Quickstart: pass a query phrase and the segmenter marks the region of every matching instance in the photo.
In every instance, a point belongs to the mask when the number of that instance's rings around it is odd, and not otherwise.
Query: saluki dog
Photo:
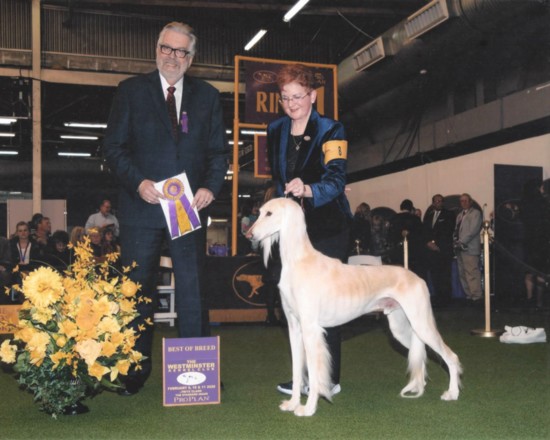
[[[461,367],[458,357],[444,342],[436,327],[426,283],[413,273],[399,266],[352,266],[326,256],[314,249],[307,235],[304,215],[300,205],[289,199],[280,198],[271,200],[261,207],[259,217],[247,234],[248,238],[262,242],[264,263],[267,264],[272,244],[279,240],[282,270],[279,286],[282,304],[288,323],[292,360],[292,397],[279,405],[282,411],[293,411],[296,416],[311,416],[316,412],[319,395],[331,401],[331,360],[324,336],[324,328],[341,325],[369,312],[382,311],[387,315],[392,335],[408,349],[408,370],[410,377],[409,383],[401,390],[401,397],[418,397],[423,394],[426,381],[426,345],[432,348],[446,363],[450,379],[449,388],[440,398],[444,400],[456,400],[459,394]],[[300,394],[304,379],[308,381],[309,391],[306,405],[301,405]]]

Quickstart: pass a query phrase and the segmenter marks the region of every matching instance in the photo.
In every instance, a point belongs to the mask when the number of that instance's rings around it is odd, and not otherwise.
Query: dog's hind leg
[[[425,345],[414,332],[408,319],[402,308],[393,311],[387,315],[390,328],[394,337],[409,350],[408,357],[408,370],[410,378],[409,383],[401,391],[400,395],[403,397],[420,397],[424,392],[426,381],[426,352]]]
[[[291,313],[286,313],[285,309],[285,314],[287,318],[288,324],[292,363],[292,379],[293,383],[291,400],[283,400],[279,406],[282,411],[295,411],[296,408],[300,406],[300,396],[303,380],[305,362],[304,349],[302,338],[302,332],[300,324],[295,316]]]
[[[308,373],[309,391],[306,405],[297,407],[293,413],[298,416],[311,416],[316,412],[318,400],[320,395],[324,396],[329,400],[331,400],[330,386],[331,358],[326,342],[324,329],[317,325],[306,325],[302,330]]]
[[[426,319],[419,320],[413,319],[413,330],[423,342],[436,352],[443,360],[447,364],[450,380],[449,387],[447,391],[442,394],[441,400],[457,400],[459,395],[460,377],[462,370],[458,357],[444,342],[440,334],[437,329],[433,315],[430,308]]]

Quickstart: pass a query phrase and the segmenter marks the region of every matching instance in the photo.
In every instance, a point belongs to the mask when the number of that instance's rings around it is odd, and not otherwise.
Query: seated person
[[[0,237],[0,304],[8,304],[12,302],[9,296],[4,294],[5,291],[5,287],[9,287],[11,284],[11,273],[13,266],[11,260],[11,256],[10,245],[9,240],[5,237]]]
[[[51,238],[52,245],[48,249],[48,258],[50,265],[59,271],[62,272],[70,266],[72,259],[72,252],[68,249],[69,235],[66,231],[58,230],[54,232]]]

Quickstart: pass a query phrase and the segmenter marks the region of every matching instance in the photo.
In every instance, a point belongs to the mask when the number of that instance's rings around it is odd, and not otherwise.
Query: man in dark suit
[[[425,278],[425,269],[422,258],[422,220],[415,214],[415,210],[412,200],[406,199],[400,203],[400,212],[394,215],[390,222],[390,241],[392,244],[392,264],[404,265],[404,242],[403,231],[407,231],[408,253],[408,268],[420,277]]]
[[[435,305],[445,305],[450,302],[452,289],[451,282],[451,267],[453,256],[453,233],[455,226],[455,217],[452,211],[443,208],[444,198],[441,194],[437,194],[432,197],[432,204],[424,217],[423,224],[423,233],[425,248],[427,270],[431,278],[433,290],[432,295],[432,303]]]
[[[153,300],[156,294],[156,281],[163,238],[168,240],[175,276],[176,309],[178,316],[178,333],[180,337],[198,337],[202,335],[200,284],[200,274],[205,251],[205,234],[204,213],[222,187],[228,164],[228,151],[218,91],[206,82],[184,75],[191,65],[195,53],[196,37],[188,25],[173,22],[167,25],[160,33],[156,49],[157,71],[125,80],[119,86],[112,107],[104,143],[107,162],[121,184],[119,199],[120,240],[122,264],[126,266],[135,261],[138,267],[130,274],[131,279],[142,284],[140,295]],[[171,240],[159,200],[165,196],[154,188],[155,183],[179,174],[186,171],[194,198],[191,205],[200,211],[203,228],[176,239]],[[140,371],[131,372],[126,382],[127,395],[138,391],[150,374],[153,326],[145,324],[146,331],[140,332],[136,347],[147,358]],[[132,324],[135,329],[146,320],[153,320],[155,301],[138,303],[139,317]]]

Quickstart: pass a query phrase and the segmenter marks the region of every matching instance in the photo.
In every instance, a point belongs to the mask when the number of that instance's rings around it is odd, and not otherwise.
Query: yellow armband
[[[323,144],[322,149],[324,156],[324,163],[326,164],[335,159],[347,159],[347,150],[348,144],[346,140],[332,140]]]

